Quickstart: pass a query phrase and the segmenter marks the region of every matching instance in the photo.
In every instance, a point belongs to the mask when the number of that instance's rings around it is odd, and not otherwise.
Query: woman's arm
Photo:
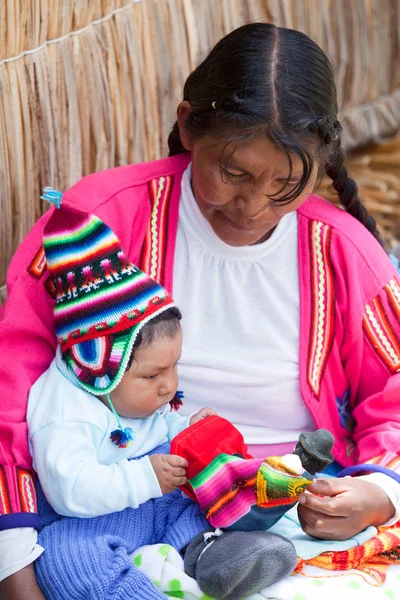
[[[38,535],[36,530],[32,528],[22,527],[0,531],[0,582],[32,563],[42,554],[43,548],[37,542]]]
[[[31,470],[31,459],[28,447],[26,417],[28,392],[34,382],[48,366],[54,356],[55,342],[52,311],[53,301],[45,287],[46,275],[40,250],[43,226],[48,216],[44,216],[35,226],[18,250],[10,266],[7,278],[8,290],[8,299],[0,310],[0,379],[2,383],[0,391],[0,483],[2,502],[0,500],[0,529],[6,529],[10,527],[38,527],[39,522],[36,512],[35,490]]]
[[[45,600],[45,598],[37,584],[33,564],[30,564],[24,568],[4,580],[0,584],[0,600],[25,600],[29,597],[29,600]]]
[[[358,477],[333,480],[320,480],[308,490],[321,496],[303,495],[299,509],[299,516],[305,531],[317,538],[342,539],[354,535],[369,525],[381,526],[393,519],[399,508],[396,498],[400,496],[393,488],[400,488],[400,484],[391,477],[400,471],[400,282],[394,274],[385,286],[363,306],[364,311],[355,333],[343,346],[343,363],[347,379],[350,385],[350,401],[348,411],[343,409],[340,415],[341,423],[349,432],[355,444],[356,464],[371,463],[370,471],[377,467],[386,469],[386,474],[377,479]]]
[[[348,427],[356,446],[356,464],[371,463],[388,468],[388,475],[392,471],[400,472],[400,296],[400,282],[395,274],[377,294],[366,302],[357,335],[343,347],[343,361],[347,378],[350,384],[350,405],[351,413]]]

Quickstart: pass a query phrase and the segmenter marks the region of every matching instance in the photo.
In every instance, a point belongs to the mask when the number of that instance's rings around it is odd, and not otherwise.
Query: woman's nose
[[[245,197],[244,195],[240,195],[236,200],[236,207],[246,218],[250,219],[254,219],[261,215],[270,205],[272,202],[263,195],[262,196],[255,194],[253,196]]]

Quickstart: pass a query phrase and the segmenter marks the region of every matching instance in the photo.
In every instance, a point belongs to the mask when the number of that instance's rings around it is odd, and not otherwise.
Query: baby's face
[[[174,398],[178,386],[177,363],[180,357],[182,348],[182,332],[180,327],[175,337],[161,337],[154,339],[151,345],[140,347],[135,351],[131,367],[125,374],[119,385],[109,394],[116,411],[121,416],[133,418],[143,418],[151,415],[159,408],[167,404]],[[102,401],[107,405],[107,400]]]

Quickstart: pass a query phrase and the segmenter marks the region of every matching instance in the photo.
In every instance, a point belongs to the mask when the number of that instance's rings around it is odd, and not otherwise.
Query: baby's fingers
[[[187,460],[179,456],[175,455],[168,455],[167,460],[169,465],[173,467],[181,467],[185,469],[189,466]]]
[[[171,471],[174,477],[179,478],[186,477],[186,469],[182,467],[173,467]]]
[[[187,484],[188,483],[188,479],[184,476],[185,477],[175,477],[174,480],[174,485],[177,487],[183,486]]]

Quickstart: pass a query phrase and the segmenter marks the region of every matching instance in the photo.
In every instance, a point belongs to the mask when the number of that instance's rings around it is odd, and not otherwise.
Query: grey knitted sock
[[[184,559],[185,571],[188,575],[196,579],[202,591],[218,600],[239,600],[253,593],[258,592],[280,580],[291,573],[296,566],[297,558],[294,546],[290,541],[278,535],[269,532],[261,531],[240,532],[236,531],[229,531],[207,538],[208,534],[198,534],[189,545],[186,551]]]

